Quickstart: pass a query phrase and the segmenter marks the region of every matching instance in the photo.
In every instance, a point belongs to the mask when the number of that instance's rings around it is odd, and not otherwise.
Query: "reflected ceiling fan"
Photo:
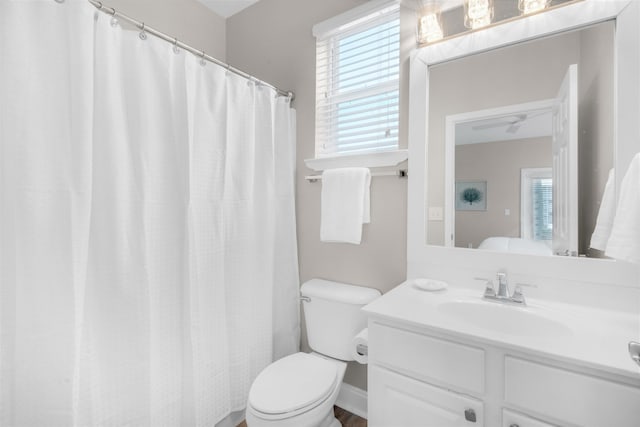
[[[470,127],[474,130],[483,130],[495,128],[500,127],[506,127],[505,132],[510,133],[516,133],[522,124],[528,120],[542,115],[547,112],[542,111],[535,113],[529,113],[515,114],[510,116],[500,117],[496,119],[500,121],[496,121],[484,124]]]
[[[502,127],[506,126],[505,132],[510,133],[516,133],[522,124],[529,118],[529,114],[525,113],[511,116],[507,116],[506,118],[512,118],[512,120],[505,120],[484,124],[482,125],[472,126],[472,130],[484,130],[493,128]]]

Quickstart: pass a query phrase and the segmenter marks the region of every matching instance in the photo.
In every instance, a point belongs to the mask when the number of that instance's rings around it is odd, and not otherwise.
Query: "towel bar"
[[[371,177],[382,176],[396,176],[399,178],[404,178],[408,177],[408,172],[405,168],[400,170],[393,171],[375,172],[371,173]],[[312,182],[316,182],[322,179],[322,175],[309,175],[304,177],[306,181]]]

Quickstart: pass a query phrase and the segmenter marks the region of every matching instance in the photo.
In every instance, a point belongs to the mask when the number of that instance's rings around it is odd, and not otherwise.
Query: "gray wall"
[[[362,245],[321,243],[319,239],[320,219],[320,183],[310,183],[304,180],[305,175],[313,172],[305,167],[303,159],[314,158],[315,94],[315,40],[311,33],[313,25],[359,5],[365,1],[342,0],[304,1],[298,0],[263,0],[227,20],[227,58],[229,63],[282,88],[292,90],[297,94],[294,105],[297,111],[297,160],[296,203],[300,272],[301,282],[316,277],[373,287],[385,292],[404,280],[406,275],[406,217],[407,181],[393,177],[373,177],[371,189],[371,224],[365,225]],[[400,145],[406,148],[406,133],[408,94],[408,78],[407,55],[415,45],[413,11],[402,10],[401,57],[401,111]],[[347,372],[345,381],[360,388],[366,388],[366,367],[352,363]],[[306,337],[302,336],[302,348],[306,349]]]
[[[102,0],[104,5],[115,9],[179,40],[216,58],[225,61],[226,57],[226,29],[225,20],[195,0]]]
[[[520,237],[521,168],[552,167],[551,137],[542,137],[517,140],[461,145],[456,146],[455,162],[456,180],[469,181],[481,180],[487,182],[487,211],[455,211],[455,247],[476,247],[486,238],[494,236],[513,237]],[[510,209],[510,214],[505,216],[505,209]]]

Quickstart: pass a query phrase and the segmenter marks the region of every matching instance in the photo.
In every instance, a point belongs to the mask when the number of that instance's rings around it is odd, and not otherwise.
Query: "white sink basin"
[[[553,318],[553,313],[540,308],[513,306],[485,301],[476,301],[457,300],[440,303],[437,310],[444,315],[462,322],[467,323],[486,330],[511,335],[520,335],[555,338],[571,336],[573,332],[560,321]]]

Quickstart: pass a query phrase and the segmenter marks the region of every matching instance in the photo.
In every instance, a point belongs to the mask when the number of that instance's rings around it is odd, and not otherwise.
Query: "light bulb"
[[[443,39],[443,32],[440,20],[439,14],[435,13],[428,13],[428,14],[421,16],[418,21],[418,43],[431,43],[435,41]]]
[[[467,28],[476,29],[481,28],[490,24],[493,18],[494,9],[493,6],[493,0],[465,0],[464,3],[465,15],[464,20],[464,24]]]
[[[546,9],[549,3],[549,0],[518,0],[518,7],[522,14],[528,14],[540,11]]]

